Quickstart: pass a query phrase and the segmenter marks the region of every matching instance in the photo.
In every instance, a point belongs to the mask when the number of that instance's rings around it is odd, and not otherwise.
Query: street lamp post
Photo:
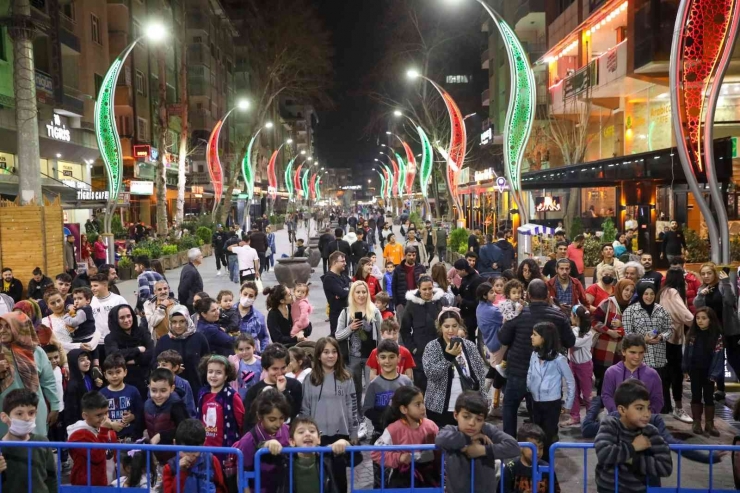
[[[98,145],[106,171],[108,186],[108,201],[104,221],[104,231],[103,235],[107,243],[107,262],[113,263],[115,259],[114,237],[111,233],[111,226],[113,215],[122,183],[123,167],[123,159],[120,139],[115,118],[115,93],[118,76],[127,57],[139,41],[145,38],[155,42],[162,40],[167,34],[164,25],[157,23],[151,23],[147,28],[144,34],[133,41],[125,48],[113,62],[103,78],[94,109],[95,132]]]
[[[242,161],[242,172],[247,190],[247,208],[245,221],[246,227],[246,231],[250,231],[251,215],[251,209],[254,191],[254,170],[252,164],[252,152],[253,146],[258,136],[262,130],[266,128],[268,129],[273,128],[273,122],[267,122],[264,126],[260,127],[251,139],[244,157]]]

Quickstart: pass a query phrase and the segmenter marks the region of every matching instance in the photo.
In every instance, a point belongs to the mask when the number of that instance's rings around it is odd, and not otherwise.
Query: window
[[[103,80],[103,76],[99,74],[95,73],[94,74],[94,83],[95,91],[94,95],[96,99],[97,98],[100,92],[100,90],[102,86]]]
[[[450,75],[446,76],[446,83],[453,84],[468,83],[472,78],[472,76],[462,75]]]
[[[136,73],[135,84],[136,82],[136,92],[141,95],[146,96],[146,87],[144,75],[143,73],[137,70]]]
[[[63,15],[68,18],[72,20],[75,20],[75,9],[74,0],[73,0],[68,3],[63,5],[61,5],[60,9]]]
[[[100,27],[100,23],[99,18],[95,15],[91,13],[90,15],[91,21],[91,33],[92,41],[98,44],[102,44],[102,35]]]
[[[148,121],[138,116],[137,121],[137,137],[139,141],[143,141],[148,142],[149,140],[149,126]]]

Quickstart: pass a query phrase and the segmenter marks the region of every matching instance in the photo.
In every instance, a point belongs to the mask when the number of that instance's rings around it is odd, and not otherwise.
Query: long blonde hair
[[[357,312],[362,312],[366,318],[371,319],[374,314],[374,311],[377,309],[371,299],[369,288],[366,282],[358,280],[353,282],[350,288],[348,299],[347,313],[351,315]],[[354,296],[356,289],[360,287],[364,287],[367,293],[367,300],[365,306],[360,306],[355,303]]]

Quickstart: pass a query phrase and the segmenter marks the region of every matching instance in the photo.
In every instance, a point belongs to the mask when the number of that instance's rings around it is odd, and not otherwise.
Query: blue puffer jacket
[[[476,310],[476,317],[479,329],[483,335],[484,344],[491,353],[494,353],[501,348],[501,343],[498,338],[498,332],[503,324],[503,317],[501,311],[491,303],[487,301],[480,301]]]
[[[243,316],[242,317],[237,307],[237,312],[240,317],[239,328],[240,332],[250,334],[254,339],[254,340],[259,342],[259,348],[255,351],[257,354],[261,354],[265,347],[270,343],[270,339],[264,315],[255,308],[253,306],[249,313]]]

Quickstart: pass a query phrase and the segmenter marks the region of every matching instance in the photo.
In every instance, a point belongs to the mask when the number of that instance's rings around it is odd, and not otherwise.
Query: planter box
[[[174,269],[179,268],[181,265],[180,257],[179,253],[175,253],[177,254],[173,254],[170,256],[171,268]]]
[[[584,267],[584,277],[587,279],[592,279],[595,273],[595,267]]]
[[[180,265],[184,265],[188,263],[188,260],[187,251],[182,251],[177,253]]]
[[[204,256],[208,256],[212,255],[212,246],[209,244],[205,244],[200,247],[202,252]]]
[[[161,261],[162,265],[165,270],[169,270],[173,269],[172,255],[164,255],[160,258],[160,263]]]
[[[133,270],[132,267],[122,267],[118,266],[117,269],[118,276],[121,281],[126,281],[132,279],[132,274]]]

